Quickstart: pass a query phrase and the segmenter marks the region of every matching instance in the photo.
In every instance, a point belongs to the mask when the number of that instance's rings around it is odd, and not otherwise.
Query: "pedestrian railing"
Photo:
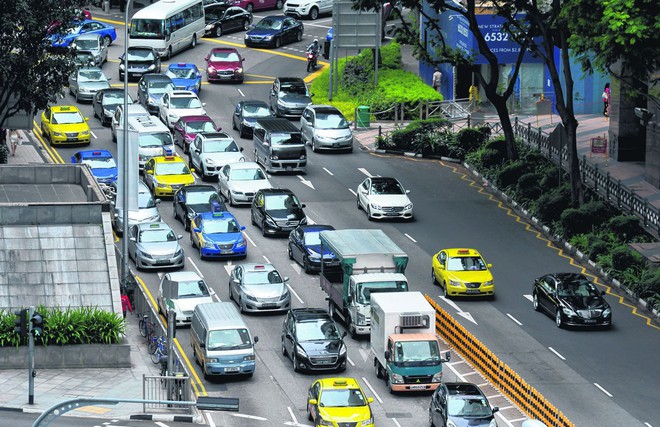
[[[189,402],[192,398],[190,378],[184,375],[164,376],[153,376],[143,375],[143,399],[153,401],[170,401]],[[143,403],[143,413],[149,408],[175,409],[179,410],[184,409],[189,412],[191,408],[189,404],[183,404],[179,405],[175,404]]]

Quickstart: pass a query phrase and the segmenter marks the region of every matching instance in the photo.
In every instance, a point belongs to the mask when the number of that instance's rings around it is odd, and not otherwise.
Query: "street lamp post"
[[[123,139],[122,172],[123,176],[122,185],[122,202],[123,206],[122,213],[123,230],[122,245],[122,283],[125,286],[128,281],[129,272],[128,259],[128,240],[127,236],[129,215],[128,214],[128,204],[129,198],[128,191],[129,187],[128,182],[129,175],[128,134],[128,69],[127,65],[128,61],[128,35],[130,0],[126,0],[125,15],[124,40],[125,38],[123,59],[124,71],[124,91],[123,114]]]

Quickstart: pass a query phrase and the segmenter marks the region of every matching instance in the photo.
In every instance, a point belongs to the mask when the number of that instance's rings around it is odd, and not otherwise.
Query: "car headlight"
[[[245,294],[246,299],[257,302],[257,298],[256,298],[250,294],[246,293]]]
[[[346,345],[342,344],[341,349],[340,347],[339,355],[341,356],[347,353],[347,350]]]
[[[437,383],[441,382],[442,376],[442,372],[437,372],[439,373],[434,374],[432,378],[432,383]]]
[[[83,131],[82,130],[81,135],[86,136],[90,134],[91,133],[87,130],[88,131]]]
[[[279,157],[277,155],[273,154],[272,153],[270,157],[272,161],[273,160],[279,160]]]
[[[245,157],[241,157],[237,160],[240,162],[244,162],[246,161]]]
[[[375,423],[373,417],[371,417],[366,420],[363,420],[360,425],[363,426],[367,426]]]
[[[150,96],[147,100],[148,105],[155,106],[157,106],[158,105],[155,99],[151,97]]]
[[[489,426],[490,427],[497,427],[497,423],[495,419],[494,418],[490,421]]]
[[[283,107],[287,105],[288,104],[281,99],[279,99],[278,98],[277,103],[279,106],[283,106]]]
[[[301,153],[300,159],[302,160],[306,159],[306,155],[304,152],[302,155]]]
[[[570,316],[576,316],[576,313],[571,309],[567,307],[562,307],[562,310],[565,315]]]
[[[487,281],[482,284],[482,286],[491,286],[493,285],[493,281],[491,280],[492,281]]]
[[[183,252],[182,248],[180,248],[175,252],[174,257],[176,257],[180,256],[184,253]]]
[[[243,194],[242,192],[235,190],[231,189],[233,190],[230,190],[231,193],[235,195],[242,196]]]
[[[204,248],[211,249],[215,249],[215,244],[211,241],[204,241]]]
[[[248,355],[243,357],[243,361],[247,362],[251,361],[255,361],[255,355]]]
[[[375,203],[370,203],[370,205],[372,209],[381,210],[381,206],[379,205],[373,204]]]
[[[244,240],[242,240],[236,243],[236,248],[242,248],[246,246],[246,241]]]
[[[447,420],[447,427],[457,427],[457,425],[451,420]]]
[[[280,298],[280,301],[283,301],[289,298],[290,294],[288,290],[289,289],[285,289],[285,290],[282,294]]]
[[[152,216],[146,219],[145,222],[159,222],[160,220],[160,215],[158,214],[153,216]]]
[[[53,136],[63,136],[63,133],[61,132],[54,131],[53,134]]]
[[[242,74],[243,72],[243,68],[237,68],[235,71],[236,74]]]
[[[241,124],[244,126],[248,127],[252,127],[252,125],[249,121],[245,120],[243,120]]]
[[[313,260],[317,260],[317,261],[321,259],[321,257],[320,253],[317,252],[310,249],[308,249],[309,258]]]
[[[331,421],[325,420],[321,418],[320,417],[317,421],[319,426],[334,426],[333,422]]]
[[[403,378],[400,374],[392,373],[390,377],[390,380],[392,384],[400,384],[404,382]]]
[[[160,188],[167,188],[170,186],[166,183],[156,183],[156,185]]]
[[[450,286],[458,287],[462,286],[462,283],[460,281],[450,280],[449,282]]]
[[[79,87],[79,92],[82,93],[89,93],[92,91],[88,88],[84,87]]]
[[[300,224],[301,225],[306,225],[308,222],[306,217],[305,217],[301,219]]]
[[[105,116],[112,116],[113,113],[109,110],[105,109],[103,111]]]
[[[271,40],[273,37],[273,35],[266,35],[264,38],[264,40]]]
[[[213,26],[211,23],[209,26],[208,24],[205,28],[205,31],[211,31],[213,27]]]
[[[265,220],[268,225],[272,227],[276,227],[276,223],[270,218],[266,218]]]
[[[155,67],[156,69],[155,64],[151,64],[147,69],[149,71],[151,71],[155,69]]]
[[[296,353],[300,356],[306,358],[307,358],[307,354],[306,353],[302,348],[301,346],[297,345],[296,348]]]
[[[149,254],[143,251],[138,251],[140,255],[141,256],[148,259],[152,259],[152,256]]]
[[[602,315],[603,317],[607,317],[611,316],[611,308],[608,307],[608,308],[603,311]]]
[[[218,359],[216,358],[205,358],[205,363],[217,363],[218,361]]]
[[[172,118],[170,119],[176,119],[174,120],[178,119],[178,114],[172,112],[168,112],[168,117]]]
[[[404,206],[404,210],[409,210],[413,208],[413,204],[411,203],[409,203]]]
[[[205,163],[208,165],[213,165],[215,164],[213,160],[210,158],[205,158]]]
[[[358,325],[366,325],[366,317],[364,314],[358,313],[357,312],[357,316],[356,323]]]

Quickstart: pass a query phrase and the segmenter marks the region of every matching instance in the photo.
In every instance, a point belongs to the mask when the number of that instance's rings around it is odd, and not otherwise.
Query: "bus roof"
[[[195,4],[202,4],[202,0],[161,0],[139,10],[133,15],[132,20],[137,19],[164,19],[171,15],[189,7]]]

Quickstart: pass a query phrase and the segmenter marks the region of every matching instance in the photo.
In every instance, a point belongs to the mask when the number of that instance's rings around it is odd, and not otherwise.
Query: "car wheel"
[[[310,20],[316,20],[318,17],[319,12],[317,8],[313,6],[308,15],[308,16]]]
[[[347,317],[347,321],[349,332],[349,333],[352,339],[356,340],[358,337],[355,325],[350,315]]]
[[[389,375],[388,374],[384,374],[386,375],[386,385],[390,393],[393,394],[392,386]]]
[[[215,36],[217,37],[221,37],[223,33],[222,27],[221,25],[217,25],[215,29]]]
[[[246,19],[246,20],[243,21],[243,29],[244,31],[248,31],[250,27],[250,21]]]
[[[294,372],[299,372],[299,369],[296,356],[295,351],[291,354],[292,362]]]
[[[287,356],[287,352],[286,348],[284,344],[284,340],[282,338],[281,345],[282,355]]]
[[[195,48],[197,44],[197,42],[196,35],[193,35],[191,42],[191,46],[190,44],[191,49]]]
[[[188,163],[188,165],[190,169],[194,169],[194,165],[192,161],[192,156],[189,156]]]
[[[436,277],[434,269],[432,267],[432,281],[433,285],[434,285],[438,286],[439,284]]]
[[[79,91],[76,91],[75,94],[75,100],[78,104],[80,102],[79,95]]]
[[[232,196],[230,191],[226,192],[228,193],[227,197],[229,205],[232,207],[236,205],[235,201]]]
[[[106,45],[106,46],[110,46],[112,42],[112,38],[108,35],[106,35],[103,40],[104,40],[104,41]]]
[[[252,225],[255,225],[256,227],[257,224],[254,218],[254,215],[252,211],[251,214],[251,221]]]
[[[445,282],[443,288],[443,296],[448,299],[450,298],[450,296],[447,290],[448,284],[447,286],[447,282]]]
[[[283,1],[281,0],[277,0],[276,5],[276,9],[281,10],[283,7]]]
[[[228,285],[229,299],[235,301],[233,294],[231,284],[231,280]]]
[[[375,374],[378,379],[382,378],[382,371],[380,367],[379,363],[376,358],[374,358],[374,362]]]
[[[246,10],[251,13],[254,11],[254,7],[252,3],[248,3],[250,4],[246,5]]]
[[[433,421],[433,418],[431,410],[429,410],[429,426],[431,427],[435,427],[435,425]]]
[[[335,310],[334,303],[331,301],[329,301],[328,304],[328,313],[331,318],[334,318],[335,316]]]
[[[563,328],[564,325],[563,318],[561,311],[561,308],[557,309],[555,317],[556,325],[559,328]]]
[[[167,52],[165,56],[166,61],[167,60],[171,59],[172,55],[172,49],[170,45],[167,50]]]
[[[313,152],[318,152],[318,148],[316,142],[314,138],[312,138],[311,143],[311,145],[310,143]]]
[[[312,272],[309,265],[308,259],[309,258],[305,257],[303,259],[303,267],[306,274],[312,274]]]
[[[366,211],[368,218],[369,221],[373,221],[375,219],[372,216],[371,211],[369,205],[367,208],[367,213]]]
[[[190,231],[191,225],[190,220],[186,217],[184,223],[185,231]]]
[[[360,203],[359,197],[356,197],[357,205],[357,209],[360,210],[362,209],[362,207]]]
[[[241,314],[245,313],[244,307],[242,303],[242,298],[239,297],[238,301],[237,302],[239,306],[239,310]]]
[[[303,36],[303,32],[302,31],[298,31],[296,35],[296,41],[298,42],[302,41]]]
[[[274,43],[274,47],[277,48],[281,47],[281,40],[279,37],[275,39]]]
[[[310,412],[308,408],[307,415],[307,417],[309,421],[313,421],[313,417],[311,413],[311,410]]]
[[[94,118],[98,118],[100,119],[96,111],[96,109],[93,109],[93,116]],[[101,119],[102,123],[103,125],[103,122]]]
[[[265,221],[262,221],[261,226],[262,236],[265,237],[267,236],[266,231]]]
[[[238,130],[237,125],[236,127],[236,123],[234,119],[232,119],[232,129],[234,130]]]
[[[191,232],[190,239],[191,245],[194,249],[195,248],[197,247],[195,242],[192,236],[192,234]]]
[[[175,220],[179,220],[179,216],[176,208],[175,206],[173,209],[173,215]]]
[[[292,252],[291,246],[289,244],[288,249],[288,256],[290,260],[293,260],[294,258]]]
[[[533,307],[535,311],[540,311],[540,305],[539,307],[538,297],[537,293],[533,293]]]
[[[242,138],[247,138],[247,132],[244,131],[244,127],[242,124],[239,131],[239,136]]]

